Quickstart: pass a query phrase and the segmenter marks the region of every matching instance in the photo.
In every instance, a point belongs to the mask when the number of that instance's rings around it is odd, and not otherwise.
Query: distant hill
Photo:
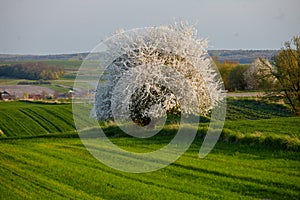
[[[13,61],[11,62],[20,61],[30,61],[49,60],[82,60],[89,54],[87,53],[76,53],[74,54],[65,54],[47,55],[26,55],[8,54],[0,54],[0,61]]]
[[[244,64],[250,63],[255,59],[259,57],[262,57],[270,59],[271,58],[278,53],[278,50],[209,50],[208,53],[212,56],[217,56],[220,62],[221,61],[222,62],[226,60],[235,61]],[[4,54],[0,54],[0,61],[13,61],[11,62],[20,61],[26,61],[31,60],[29,61],[48,60],[82,60],[89,54],[87,53],[76,53],[74,54],[68,54],[46,55],[22,55]]]
[[[252,63],[255,58],[261,57],[265,58],[270,59],[280,51],[276,50],[210,50],[208,51],[211,57],[212,56],[217,56],[219,61],[222,62],[226,60],[239,62],[240,63],[245,64]]]

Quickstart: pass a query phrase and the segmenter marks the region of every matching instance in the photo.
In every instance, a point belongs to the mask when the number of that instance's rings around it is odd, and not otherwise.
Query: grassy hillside
[[[21,102],[0,102],[0,128],[4,133],[0,139],[0,199],[298,199],[300,195],[300,170],[300,148],[292,148],[294,151],[286,150],[292,137],[295,146],[299,145],[299,130],[300,118],[292,117],[291,113],[283,106],[256,102],[249,100],[228,100],[227,120],[220,140],[210,154],[204,159],[198,159],[199,149],[201,145],[202,137],[197,137],[193,144],[185,154],[174,163],[163,169],[154,172],[143,174],[133,174],[125,173],[109,168],[93,158],[81,142],[74,130],[71,104],[52,104]],[[112,142],[122,148],[135,152],[153,151],[166,145],[172,138],[172,126],[165,128],[165,133],[145,140],[122,136],[115,126],[106,127],[106,134],[115,136],[110,138]],[[199,129],[199,135],[205,132],[208,123],[202,123]],[[110,149],[103,148],[100,150],[110,153]]]
[[[253,120],[228,121],[226,121],[225,126],[225,127],[234,131],[238,131],[245,134],[248,133],[262,132],[263,133],[275,133],[279,135],[299,136],[300,136],[300,118],[298,117],[291,117],[287,118],[275,118],[271,119]]]
[[[165,168],[158,171],[144,174],[129,174],[114,170],[100,163],[89,154],[78,138],[69,139],[63,138],[33,138],[20,140],[0,140],[0,183],[0,198],[7,199],[22,199],[26,198],[39,199],[298,199],[300,192],[300,174],[299,170],[300,160],[299,152],[263,149],[259,147],[251,147],[244,145],[219,143],[213,151],[203,160],[197,157],[201,142],[197,140],[185,154],[179,160]],[[164,142],[151,141],[146,145],[131,138],[112,138],[113,142],[124,148],[133,148],[137,151],[156,149],[158,145],[164,146]]]

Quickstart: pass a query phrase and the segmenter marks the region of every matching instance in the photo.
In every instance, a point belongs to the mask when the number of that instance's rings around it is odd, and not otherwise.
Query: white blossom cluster
[[[224,98],[222,82],[211,58],[209,57],[206,49],[207,45],[207,41],[197,37],[197,32],[194,27],[182,23],[168,26],[163,26],[152,28],[138,29],[128,32],[120,31],[112,37],[104,42],[107,47],[105,54],[107,60],[113,60],[107,66],[99,82],[95,98],[94,115],[98,120],[104,120],[118,118],[146,121],[164,116],[169,112],[174,111],[183,114],[207,115],[211,109],[217,105]]]
[[[273,73],[271,72],[275,70],[271,64],[268,59],[260,58],[258,58],[254,60],[249,67],[244,73],[244,81],[245,79],[247,89],[252,90],[259,89],[259,87],[262,81],[266,81],[271,84],[271,85],[276,83],[276,79],[275,78],[272,74]]]

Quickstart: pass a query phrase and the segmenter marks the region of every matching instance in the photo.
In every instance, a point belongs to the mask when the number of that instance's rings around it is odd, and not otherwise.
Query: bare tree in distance
[[[300,115],[300,36],[294,36],[291,40],[284,43],[284,46],[278,54],[274,56],[271,62],[271,65],[268,64],[265,59],[260,58],[260,60],[264,65],[269,72],[266,76],[272,76],[276,78],[278,82],[277,91],[284,94],[284,96],[287,100],[289,105],[290,105],[292,110],[295,114]]]

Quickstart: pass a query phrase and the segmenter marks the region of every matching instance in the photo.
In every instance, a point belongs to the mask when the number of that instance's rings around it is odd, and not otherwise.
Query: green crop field
[[[300,163],[300,153],[298,152],[267,149],[256,146],[250,146],[237,144],[219,143],[212,152],[204,159],[198,159],[198,154],[200,142],[196,141],[191,147],[179,160],[165,168],[154,172],[143,174],[133,174],[120,172],[103,165],[90,155],[78,138],[31,138],[33,139],[5,140],[0,141],[0,161],[1,165],[0,170],[0,196],[4,199],[22,199],[26,198],[39,199],[298,199],[300,194],[300,173],[299,169]],[[122,147],[130,146],[137,151],[147,149],[156,149],[157,140],[153,140],[153,145],[147,145],[141,144],[130,138],[111,138],[115,143]],[[161,141],[158,145],[165,145]]]
[[[12,136],[27,136],[40,135],[52,133],[70,131],[75,129],[74,122],[72,116],[71,104],[47,104],[24,102],[5,102],[0,104],[0,128],[3,132],[3,136],[11,137]]]
[[[163,169],[153,172],[142,174],[133,174],[118,171],[108,167],[96,160],[86,149],[77,135],[73,121],[71,104],[54,104],[22,102],[0,102],[0,128],[2,132],[0,139],[0,199],[299,199],[300,193],[300,139],[300,117],[294,117],[285,106],[259,102],[252,100],[240,100],[228,99],[227,119],[224,130],[219,141],[211,153],[203,159],[198,158],[199,151],[208,122],[202,122],[198,128],[198,135],[188,151],[174,163]],[[133,138],[119,134],[120,130],[113,126],[105,127],[111,141],[122,148],[137,152],[141,152],[155,150],[166,145],[172,138],[173,131],[171,126],[165,128],[161,134],[146,140]],[[110,149],[101,149],[108,152]]]

